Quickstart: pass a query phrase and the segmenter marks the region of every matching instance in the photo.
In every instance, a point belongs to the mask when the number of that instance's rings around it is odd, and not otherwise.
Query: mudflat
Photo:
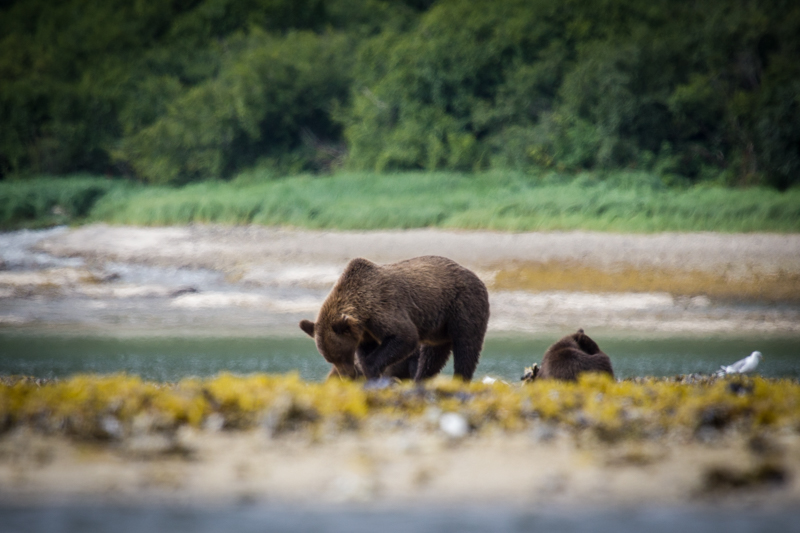
[[[778,234],[671,233],[628,235],[593,232],[504,233],[429,229],[385,231],[315,231],[249,226],[196,225],[184,227],[124,227],[99,224],[80,227],[46,240],[39,245],[40,249],[57,255],[78,256],[96,260],[110,260],[171,266],[198,267],[241,273],[258,265],[276,263],[321,264],[343,264],[355,257],[364,257],[377,262],[391,262],[421,255],[443,255],[477,270],[503,269],[510,263],[546,263],[583,264],[608,269],[624,266],[641,270],[656,269],[723,273],[733,279],[784,274],[790,276],[800,275],[800,234]]]
[[[36,279],[24,278],[19,271],[0,273],[0,289],[11,295],[73,296],[107,301],[110,307],[125,298],[150,297],[154,313],[162,302],[172,321],[183,312],[213,309],[236,310],[226,315],[217,314],[216,321],[231,320],[230,326],[248,323],[295,328],[297,317],[311,318],[348,261],[356,256],[387,263],[427,254],[446,256],[475,271],[488,286],[491,300],[490,332],[535,332],[584,328],[658,332],[743,333],[794,333],[800,331],[800,235],[756,234],[676,233],[629,235],[583,232],[511,233],[424,230],[358,232],[350,231],[312,231],[252,226],[122,227],[99,224],[59,231],[38,240],[33,250],[82,262],[80,267],[35,272]],[[157,276],[127,281],[113,266],[123,264],[186,271],[205,269],[222,274],[229,284],[224,293],[198,283],[191,286],[167,286]],[[20,313],[5,316],[8,323],[24,319]],[[125,328],[125,316],[116,319],[116,327]]]

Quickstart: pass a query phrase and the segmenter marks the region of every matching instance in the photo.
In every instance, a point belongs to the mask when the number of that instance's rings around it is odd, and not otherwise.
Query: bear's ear
[[[299,325],[302,330],[307,333],[310,337],[314,338],[315,324],[308,320],[302,320]]]
[[[594,340],[584,333],[582,329],[576,335],[575,339],[581,349],[588,354],[593,355],[600,351],[599,347]]]
[[[350,332],[359,322],[352,316],[346,314],[342,314],[339,320],[338,320],[330,325],[335,334],[341,335]]]

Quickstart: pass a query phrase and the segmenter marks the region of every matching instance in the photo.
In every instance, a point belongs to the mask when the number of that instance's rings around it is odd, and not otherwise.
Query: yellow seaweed
[[[690,436],[701,429],[749,431],[783,428],[800,432],[800,384],[795,380],[746,377],[687,380],[644,378],[616,381],[604,374],[585,374],[575,383],[541,380],[526,384],[481,384],[440,377],[421,385],[406,382],[379,389],[366,388],[361,381],[332,380],[321,383],[303,381],[296,373],[284,375],[257,374],[242,376],[225,373],[207,379],[191,378],[175,383],[148,382],[131,375],[79,375],[62,380],[45,382],[28,379],[5,379],[0,382],[0,428],[7,429],[20,425],[87,438],[121,437],[144,425],[152,430],[173,430],[184,424],[201,428],[213,415],[224,422],[223,428],[242,429],[264,424],[274,431],[335,427],[354,430],[371,418],[401,419],[409,423],[421,422],[433,406],[439,412],[460,412],[475,430],[521,431],[539,420],[546,420],[574,430],[592,429],[606,441],[678,431]]]

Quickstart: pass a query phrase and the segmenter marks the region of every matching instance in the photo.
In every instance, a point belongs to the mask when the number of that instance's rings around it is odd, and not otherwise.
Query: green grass
[[[101,177],[81,174],[62,177],[40,177],[24,180],[0,181],[0,228],[5,229],[45,227],[61,224],[80,222],[86,218],[98,200],[113,190],[128,189],[124,182],[116,181]]]
[[[231,182],[204,182],[177,188],[149,186],[109,186],[86,214],[85,220],[138,225],[174,225],[201,223],[281,225],[317,229],[384,229],[431,227],[514,231],[578,229],[623,232],[691,231],[748,232],[800,232],[800,189],[783,192],[761,188],[737,189],[709,186],[667,188],[654,176],[642,173],[620,173],[601,179],[589,173],[573,178],[502,173],[468,174],[442,173],[364,174],[342,173],[332,176],[298,176],[273,180],[252,171]],[[5,202],[7,183],[0,183],[0,203]]]

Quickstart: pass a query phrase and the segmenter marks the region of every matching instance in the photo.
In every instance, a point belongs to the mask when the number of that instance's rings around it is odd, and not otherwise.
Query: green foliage
[[[177,13],[166,3],[134,3],[117,0],[95,3],[78,0],[71,2],[55,2],[47,0],[11,3],[0,16],[3,23],[0,30],[0,77],[3,81],[0,90],[0,171],[63,173],[78,169],[105,171],[109,162],[107,147],[119,135],[115,110],[124,98],[125,85],[138,75],[136,57],[164,28],[166,21]]]
[[[346,96],[351,49],[347,32],[357,35],[379,31],[383,24],[402,19],[411,9],[376,0],[213,0],[162,2],[157,0],[93,2],[85,0],[35,0],[0,6],[0,155],[0,175],[49,173],[58,174],[79,170],[116,174],[133,174],[158,182],[212,177],[256,163],[259,156],[288,159],[285,154],[309,144],[312,159],[302,164],[315,169],[328,163],[314,160],[338,139],[338,128],[330,121],[331,101]],[[286,105],[285,113],[275,113]]]
[[[783,1],[743,4],[721,1],[681,6],[669,1],[645,2],[638,0],[553,2],[501,0],[478,3],[455,0],[437,3],[410,32],[381,35],[364,44],[357,69],[352,111],[345,119],[352,168],[382,171],[386,169],[553,168],[563,171],[637,168],[699,180],[714,178],[730,184],[769,184],[783,189],[798,181],[800,153],[797,86],[800,76],[795,58],[800,50],[800,8]]]
[[[784,189],[799,183],[800,162],[800,6],[790,0],[679,2],[664,0],[484,0],[196,0],[156,1],[29,0],[3,3],[0,14],[0,176],[82,171],[131,176],[162,184],[232,176],[248,168],[269,169],[275,173],[325,172],[343,165],[362,171],[424,170],[479,171],[491,168],[579,173],[627,169],[729,185],[766,185]]]
[[[141,186],[94,176],[43,177],[0,182],[0,228],[35,227],[89,221],[144,225],[165,225],[201,223],[281,225],[319,229],[355,229],[360,230],[432,227],[513,231],[582,229],[627,232],[689,231],[749,232],[753,231],[800,232],[800,188],[781,192],[766,188],[734,190],[718,186],[667,186],[656,174],[639,172],[583,173],[576,178],[565,174],[547,173],[534,176],[514,172],[454,173],[403,173],[399,174],[341,173],[323,178],[306,175],[278,179],[273,171],[260,170],[243,173],[230,182],[207,181],[179,187]]]
[[[219,75],[178,94],[153,123],[138,130],[134,124],[127,129],[131,132],[123,141],[116,158],[130,163],[137,174],[154,183],[180,182],[203,177],[227,176],[231,171],[254,164],[263,158],[292,152],[303,146],[303,140],[319,153],[316,161],[313,155],[291,171],[318,170],[327,163],[325,151],[314,144],[324,144],[318,139],[335,137],[338,129],[329,118],[329,107],[345,98],[349,84],[347,58],[348,40],[342,36],[297,32],[277,37],[255,29],[248,36],[238,35],[228,40],[229,51],[224,53]]]
[[[74,175],[66,178],[42,177],[25,180],[0,182],[0,228],[37,227],[59,224],[82,220],[87,216],[99,199],[113,190],[122,190],[126,188],[122,183],[87,175]]]
[[[406,173],[400,174],[342,173],[323,178],[310,176],[276,179],[270,174],[253,172],[227,183],[209,181],[178,188],[154,187],[117,191],[100,199],[91,213],[91,219],[123,224],[162,225],[205,223],[281,225],[319,229],[379,229],[432,227],[510,231],[579,229],[622,232],[701,231],[745,232],[755,231],[800,232],[800,190],[796,189],[781,193],[771,189],[730,190],[719,186],[669,188],[655,175],[632,171],[607,175],[583,174],[575,179],[553,173],[535,177],[517,173]]]

